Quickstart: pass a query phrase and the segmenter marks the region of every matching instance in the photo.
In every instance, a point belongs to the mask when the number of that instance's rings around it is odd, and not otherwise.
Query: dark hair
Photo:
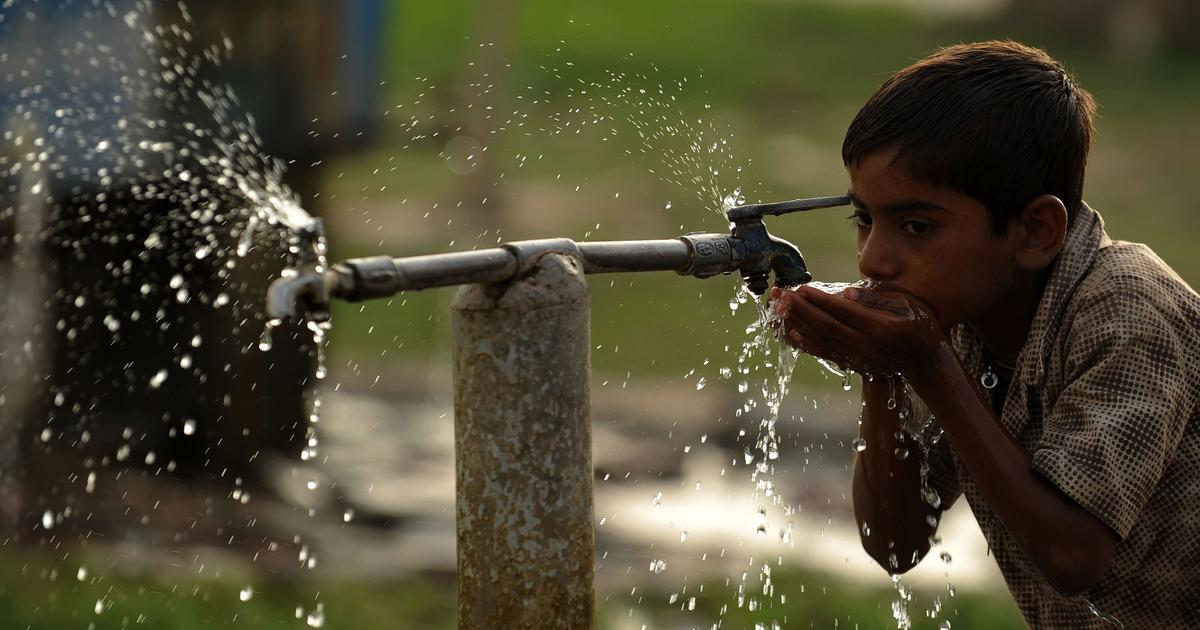
[[[1064,203],[1072,220],[1081,204],[1085,167],[1093,136],[1094,97],[1076,84],[1063,65],[1041,50],[1007,40],[946,47],[891,76],[870,98],[849,126],[842,148],[843,162],[850,167],[876,151],[896,148],[895,160],[906,165],[917,180],[950,187],[984,203],[990,213],[995,234],[1004,234],[1009,220],[1033,199],[1042,194],[1055,195]]]

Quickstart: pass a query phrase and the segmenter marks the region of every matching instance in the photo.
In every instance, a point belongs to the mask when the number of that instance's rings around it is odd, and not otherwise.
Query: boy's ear
[[[1067,211],[1062,201],[1056,196],[1047,194],[1036,197],[1011,220],[1009,234],[1013,241],[1016,262],[1024,269],[1031,271],[1041,271],[1051,264],[1060,250],[1066,237],[1068,226]]]

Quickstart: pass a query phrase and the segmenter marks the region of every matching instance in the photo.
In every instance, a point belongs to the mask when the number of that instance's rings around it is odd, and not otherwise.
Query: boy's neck
[[[1008,367],[1015,366],[1020,353],[1026,342],[1045,286],[1048,273],[1019,275],[1013,285],[997,302],[993,308],[968,322],[980,339],[991,357]]]

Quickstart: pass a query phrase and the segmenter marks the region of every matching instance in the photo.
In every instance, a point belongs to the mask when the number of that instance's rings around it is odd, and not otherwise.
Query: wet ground
[[[733,416],[743,401],[735,395],[686,385],[619,386],[594,378],[593,403],[595,494],[599,593],[628,591],[629,586],[654,582],[665,588],[706,579],[741,576],[751,558],[765,558],[876,586],[887,585],[888,577],[860,548],[849,499],[850,457],[857,405],[832,379],[826,391],[792,392],[782,405],[781,452],[773,479],[780,501],[757,495],[745,459],[745,446],[753,446],[758,421]],[[320,458],[298,466],[280,461],[275,474],[281,496],[301,507],[316,507],[316,517],[290,520],[315,547],[323,574],[383,577],[415,572],[452,573],[455,566],[453,417],[448,370],[379,366],[389,378],[375,378],[381,371],[357,364],[331,373],[320,428]],[[972,516],[961,501],[945,518],[940,533],[944,542],[904,580],[915,587],[1000,590],[1004,588]],[[950,553],[950,563],[938,558],[942,551]]]

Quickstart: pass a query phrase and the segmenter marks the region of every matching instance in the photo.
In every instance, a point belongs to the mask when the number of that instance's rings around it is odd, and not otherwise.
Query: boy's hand
[[[871,288],[852,287],[835,296],[812,287],[801,286],[793,290],[771,289],[771,306],[782,322],[780,333],[783,339],[805,352],[864,373],[877,374],[909,373],[930,365],[939,346],[945,342],[945,336],[932,310],[917,297],[893,286],[879,285]]]

